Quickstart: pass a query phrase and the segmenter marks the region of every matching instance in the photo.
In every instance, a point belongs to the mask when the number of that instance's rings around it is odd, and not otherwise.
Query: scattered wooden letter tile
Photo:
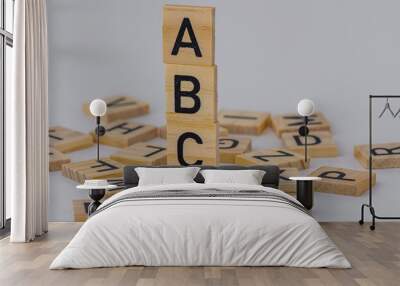
[[[59,126],[49,127],[49,143],[51,147],[61,152],[66,153],[87,148],[92,146],[94,144],[92,136],[89,134],[87,134],[67,128]]]
[[[167,100],[166,113],[175,113],[183,119],[190,120],[194,118],[197,120],[208,120],[217,121],[217,114],[216,75],[217,73],[216,66],[205,66],[177,65],[167,64],[165,67],[165,87]]]
[[[291,177],[298,176],[299,172],[297,168],[280,168],[280,172],[279,189],[289,194],[296,194],[297,189],[296,188],[296,182],[289,179]]]
[[[304,124],[304,118],[296,113],[291,113],[287,114],[279,115],[272,117],[272,126],[275,132],[280,137],[283,132],[297,132],[299,128]],[[309,130],[314,131],[321,130],[330,131],[330,124],[322,113],[318,112],[308,117],[309,119],[308,126]]]
[[[282,148],[272,148],[270,149],[266,149],[258,150],[236,156],[235,161],[236,164],[248,166],[249,165],[276,165],[280,167],[291,167],[301,169],[308,168],[308,161],[305,165],[304,155]]]
[[[220,137],[224,136],[225,137],[229,135],[229,132],[227,128],[220,126],[219,127],[219,135]]]
[[[100,143],[111,146],[118,147],[122,148],[127,147],[135,143],[140,142],[147,141],[157,137],[158,131],[157,127],[150,125],[136,123],[125,121],[118,121],[104,125],[106,132],[103,136],[100,137]],[[94,131],[92,136],[95,136]]]
[[[108,123],[113,122],[117,120],[125,120],[134,117],[140,116],[149,113],[149,104],[138,100],[131,96],[116,95],[103,98],[107,105],[107,111],[105,115],[101,119],[103,123]],[[90,102],[86,102],[83,106],[84,113],[93,118],[93,116],[90,112],[89,105],[90,107]]]
[[[96,160],[89,160],[64,164],[62,167],[62,174],[67,177],[80,183],[82,183],[87,179],[105,179],[119,177],[123,176],[123,169],[124,165],[109,158],[101,158],[99,162]]]
[[[70,163],[71,161],[69,157],[61,152],[53,148],[49,148],[49,170],[50,172],[54,171],[58,171],[61,170],[62,165],[65,164]]]
[[[89,200],[74,200],[72,201],[73,207],[74,222],[83,222],[87,220],[88,216],[88,207],[91,202],[91,200],[87,199]]]
[[[228,129],[229,133],[240,134],[250,134],[257,135],[262,133],[266,129],[269,124],[270,118],[270,114],[265,112],[234,111],[223,110],[219,112],[218,119],[220,125]]]
[[[219,160],[218,143],[218,124],[213,122],[205,121],[180,120],[172,114],[168,114],[167,117],[167,161],[168,165],[217,165]]]
[[[333,139],[333,137],[329,131],[311,131],[307,137],[308,154],[312,157],[334,157],[338,156],[338,149]],[[304,154],[305,137],[298,134],[298,132],[284,132],[281,136],[284,146],[288,149],[299,153]]]
[[[158,136],[163,139],[166,139],[167,135],[166,127],[165,125],[158,128]]]
[[[200,65],[214,65],[214,8],[210,7],[181,6],[179,5],[165,5],[163,11],[163,57],[164,63],[177,64]]]
[[[165,125],[161,127],[159,127],[158,132],[159,135],[158,136],[163,139],[166,139],[166,127]],[[228,129],[225,128],[221,126],[219,126],[219,136],[228,136],[229,134]]]
[[[309,176],[315,176],[323,178],[321,181],[316,181],[313,183],[314,191],[330,193],[353,196],[359,196],[368,191],[369,185],[369,180],[368,171],[362,171],[350,169],[333,167],[323,166],[312,172]],[[372,179],[373,187],[376,183],[376,175],[377,174],[373,173]]]
[[[140,142],[132,145],[119,151],[111,156],[111,159],[126,164],[150,166],[165,165],[166,163],[167,152],[165,147],[153,144],[144,143]]]
[[[235,159],[236,155],[242,154],[251,150],[251,140],[249,137],[229,136],[222,136],[224,137],[219,137],[219,146],[220,158],[220,162],[225,163],[235,163]]]
[[[371,153],[372,157],[372,169],[396,168],[400,168],[400,143],[386,143],[384,144],[373,144]],[[355,158],[359,161],[364,168],[369,168],[369,144],[363,145],[356,145],[354,148],[354,154]]]

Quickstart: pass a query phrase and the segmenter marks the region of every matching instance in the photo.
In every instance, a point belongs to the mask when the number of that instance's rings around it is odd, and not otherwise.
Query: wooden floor
[[[169,286],[190,285],[225,285],[229,286],[242,285],[253,285],[257,286],[266,285],[347,285],[380,285],[385,286],[400,285],[400,223],[388,222],[378,224],[375,232],[371,232],[367,225],[361,226],[355,223],[330,223],[322,224],[324,228],[351,262],[354,268],[348,270],[328,269],[310,269],[279,267],[134,267],[91,269],[85,270],[48,270],[48,266],[54,258],[58,254],[80,227],[80,223],[51,223],[48,235],[32,243],[26,244],[10,244],[7,238],[0,241],[0,286],[35,285],[66,285],[70,286],[79,285],[138,285],[142,286],[163,285]]]

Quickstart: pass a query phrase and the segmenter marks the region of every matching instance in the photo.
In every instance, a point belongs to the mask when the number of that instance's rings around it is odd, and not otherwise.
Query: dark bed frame
[[[251,169],[256,170],[262,170],[266,172],[262,180],[262,185],[268,187],[279,189],[279,182],[280,170],[278,166],[267,165],[263,166],[259,165],[255,166],[249,166],[227,165],[222,166],[199,166],[202,170],[207,169],[230,170],[247,170]],[[141,166],[125,166],[124,169],[124,187],[129,188],[134,187],[138,185],[139,179],[138,175],[134,169]],[[204,179],[200,173],[193,179],[198,183],[204,183]],[[161,166],[168,168],[179,167],[183,167],[181,166]]]

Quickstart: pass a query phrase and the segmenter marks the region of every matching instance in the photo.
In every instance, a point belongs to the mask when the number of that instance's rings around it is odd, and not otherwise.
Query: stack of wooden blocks
[[[165,5],[163,16],[163,58],[165,66],[165,88],[167,100],[166,114],[167,130],[167,164],[172,165],[218,165],[218,153],[217,92],[217,68],[214,63],[214,50],[215,32],[214,7],[202,7]]]

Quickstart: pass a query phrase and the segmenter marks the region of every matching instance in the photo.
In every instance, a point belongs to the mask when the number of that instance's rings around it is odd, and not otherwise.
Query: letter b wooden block
[[[203,66],[181,65],[175,65],[167,64],[165,67],[165,87],[167,99],[167,113],[179,113],[182,119],[191,119],[195,116],[196,120],[206,120],[217,121],[217,115],[216,82],[216,66]]]
[[[180,6],[176,5],[165,5],[163,13],[163,53],[164,63],[198,65],[214,65],[214,13],[215,9],[211,7]]]
[[[213,122],[205,121],[178,120],[175,115],[169,114],[167,118],[168,133],[167,134],[167,165],[217,165],[219,160],[218,155],[217,139],[218,137],[218,124]]]

